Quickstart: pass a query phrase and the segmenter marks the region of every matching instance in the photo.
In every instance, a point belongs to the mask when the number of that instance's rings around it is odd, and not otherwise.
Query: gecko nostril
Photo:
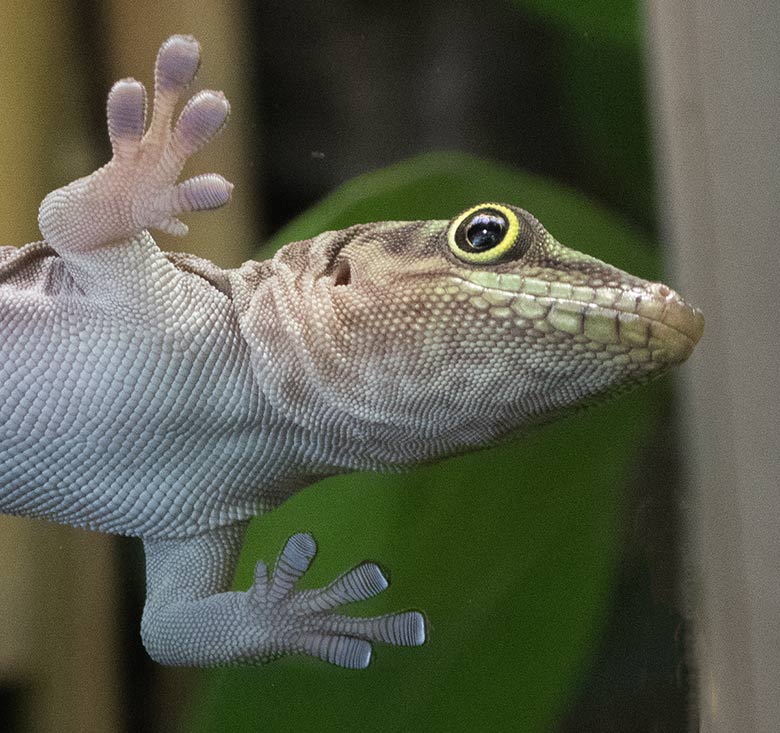
[[[342,259],[338,262],[334,276],[334,286],[350,285],[352,277],[351,267],[347,259]]]

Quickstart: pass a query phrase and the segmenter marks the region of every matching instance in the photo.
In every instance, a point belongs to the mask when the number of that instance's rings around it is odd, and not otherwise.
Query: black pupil
[[[498,245],[504,239],[508,225],[504,218],[492,213],[478,213],[470,220],[466,232],[466,237],[469,244],[476,250],[488,250]]]

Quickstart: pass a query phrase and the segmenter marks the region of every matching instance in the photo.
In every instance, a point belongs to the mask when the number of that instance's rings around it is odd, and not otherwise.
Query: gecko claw
[[[173,236],[182,237],[188,233],[188,226],[175,217],[171,217],[164,219],[154,225],[154,228],[167,233]]]

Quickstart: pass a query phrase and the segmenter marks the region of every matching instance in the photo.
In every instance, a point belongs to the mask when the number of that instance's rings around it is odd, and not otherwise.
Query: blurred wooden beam
[[[118,730],[119,688],[115,662],[115,575],[112,539],[35,520],[0,517],[0,672],[5,683],[21,684],[25,692],[25,729],[62,732]],[[80,83],[70,52],[76,39],[64,4],[39,1],[4,0],[0,5],[0,88],[3,94],[3,113],[0,117],[0,242],[18,245],[40,238],[37,227],[37,208],[42,197],[52,185],[54,160],[66,156],[80,140],[88,158],[92,140],[83,128],[74,88]]]
[[[703,731],[780,731],[780,463],[778,366],[780,362],[780,320],[778,236],[780,217],[780,4],[773,2],[734,3],[730,0],[647,0],[647,20],[660,166],[663,216],[681,289],[706,313],[705,335],[688,368],[686,429],[692,487],[691,547],[695,569],[692,588],[687,589],[694,604],[701,726]]]

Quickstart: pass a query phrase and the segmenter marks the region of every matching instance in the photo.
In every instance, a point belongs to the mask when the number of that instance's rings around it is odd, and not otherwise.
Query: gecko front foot
[[[316,553],[316,544],[311,534],[296,534],[289,539],[281,553],[270,579],[264,563],[257,563],[253,585],[246,595],[247,623],[270,629],[263,641],[263,656],[270,657],[294,653],[311,655],[342,667],[361,669],[367,667],[371,658],[373,642],[415,647],[425,642],[425,621],[422,613],[410,611],[369,618],[338,615],[332,611],[343,605],[373,597],[387,588],[388,582],[377,565],[370,562],[360,564],[321,589],[296,591],[294,586],[308,569]]]
[[[135,79],[124,79],[115,83],[109,95],[107,109],[109,135],[113,152],[112,160],[96,172],[49,194],[42,203],[38,221],[45,238],[58,252],[85,252],[105,244],[129,239],[145,229],[154,228],[181,236],[187,232],[187,227],[175,217],[184,212],[216,208],[229,201],[232,185],[218,174],[200,175],[178,184],[177,179],[187,159],[219,133],[229,115],[229,104],[221,92],[200,91],[187,102],[177,121],[173,124],[174,111],[183,92],[193,79],[200,63],[200,47],[193,37],[173,36],[162,45],[158,54],[155,71],[155,89],[152,118],[146,131],[146,89]]]

